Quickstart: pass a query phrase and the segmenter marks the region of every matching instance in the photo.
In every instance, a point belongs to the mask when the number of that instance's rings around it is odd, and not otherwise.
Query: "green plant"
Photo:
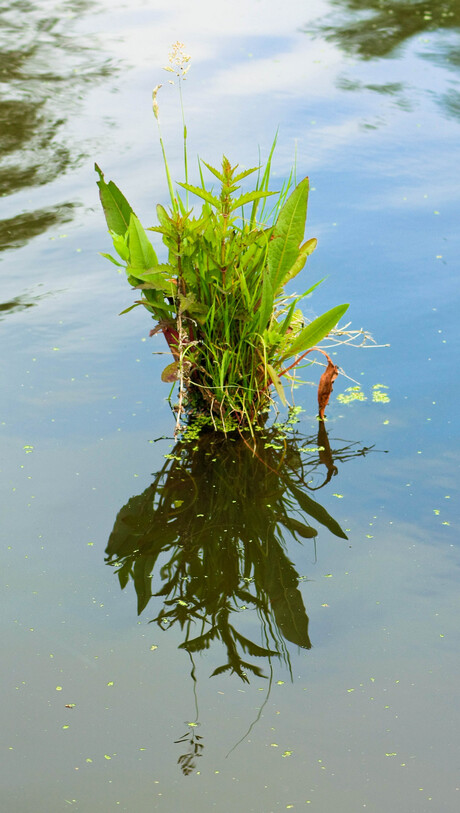
[[[158,224],[149,230],[160,234],[167,251],[167,262],[160,262],[144,228],[120,190],[111,180],[108,184],[97,164],[99,193],[118,259],[105,254],[112,262],[124,268],[129,282],[141,295],[127,310],[143,305],[157,322],[150,335],[162,330],[174,358],[162,373],[163,382],[179,382],[178,428],[182,415],[206,414],[217,428],[235,426],[251,430],[269,408],[272,387],[286,406],[283,378],[292,381],[301,361],[335,327],[349,305],[338,305],[306,325],[298,303],[315,289],[319,282],[300,295],[286,295],[285,286],[302,270],[317,241],[313,237],[304,242],[309,186],[308,177],[294,185],[293,173],[280,191],[273,207],[268,205],[273,192],[268,189],[275,139],[264,170],[260,166],[241,170],[224,156],[220,169],[199,161],[200,186],[188,183],[187,132],[184,120],[184,153],[185,181],[177,185],[186,191],[185,202],[174,189],[161,133],[160,139],[170,196],[170,207],[157,206]],[[190,62],[177,42],[166,70],[177,74],[180,89]],[[327,402],[337,370],[328,357],[328,368],[322,387]],[[253,190],[243,191],[240,184],[256,172],[258,177]],[[195,215],[188,201],[190,193],[201,200],[201,210]],[[159,125],[157,86],[153,93],[153,109]],[[208,170],[218,188],[205,184],[204,169]]]

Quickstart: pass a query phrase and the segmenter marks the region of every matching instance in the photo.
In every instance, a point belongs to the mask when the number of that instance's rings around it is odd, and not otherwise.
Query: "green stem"
[[[187,129],[185,121],[185,117],[183,101],[182,90],[182,84],[181,77],[179,77],[179,89],[181,110],[183,126],[184,153],[184,164],[185,182],[188,183],[188,167],[187,144]],[[186,205],[187,211],[189,204],[189,193],[186,189]]]

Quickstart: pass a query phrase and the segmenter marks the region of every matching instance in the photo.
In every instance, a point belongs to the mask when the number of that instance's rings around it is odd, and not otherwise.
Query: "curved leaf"
[[[349,307],[348,303],[333,308],[314,320],[301,331],[284,353],[281,360],[284,360],[290,357],[301,353],[318,344],[332,330]]]

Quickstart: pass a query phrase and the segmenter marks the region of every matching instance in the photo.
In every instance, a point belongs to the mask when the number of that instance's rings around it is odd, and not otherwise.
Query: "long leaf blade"
[[[283,286],[286,276],[294,264],[299,254],[299,248],[304,235],[306,218],[309,186],[309,179],[305,178],[297,186],[288,198],[280,212],[275,225],[272,238],[268,248],[268,262],[272,284],[275,293]]]
[[[326,312],[306,326],[294,340],[283,355],[282,360],[306,351],[320,342],[332,330],[349,307],[348,303],[334,307]]]

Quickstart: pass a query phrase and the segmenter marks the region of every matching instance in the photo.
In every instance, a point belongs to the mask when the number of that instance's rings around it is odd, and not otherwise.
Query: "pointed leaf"
[[[211,674],[211,676],[216,676],[222,674],[227,671],[232,669],[232,665],[230,664],[226,664],[224,665],[216,668]]]
[[[119,315],[123,315],[127,313],[132,310],[139,305],[143,303],[140,302],[137,302],[123,310]]]
[[[169,231],[172,230],[172,223],[171,219],[165,209],[161,204],[158,204],[156,208],[158,220],[163,228],[161,230]]]
[[[240,207],[248,203],[273,195],[278,193],[260,190],[257,190],[244,194],[235,200],[232,200],[232,203],[230,209],[231,212]]]
[[[297,501],[302,510],[318,522],[328,528],[328,530],[336,536],[344,539],[348,539],[345,533],[337,522],[326,510],[323,506],[312,499],[300,489],[289,482],[289,489]]]
[[[189,652],[198,652],[209,648],[212,640],[218,637],[218,628],[214,626],[205,633],[193,639],[188,640],[179,645],[179,648],[185,649]]]
[[[288,281],[292,280],[304,267],[308,256],[315,250],[317,243],[317,238],[312,238],[301,247],[297,258],[290,270],[287,273],[283,281],[283,285],[286,285]]]
[[[343,304],[328,311],[313,321],[301,331],[283,355],[282,361],[294,355],[299,354],[316,345],[332,330],[349,307],[349,304]]]
[[[202,162],[212,174],[223,184],[227,181],[224,175],[216,169],[209,164],[203,160],[201,160],[201,164]]]
[[[236,183],[258,170],[260,169],[260,166],[256,166],[258,167],[250,168],[240,173],[236,176],[233,178],[233,182]]]
[[[239,642],[242,646],[243,650],[253,657],[264,657],[275,656],[279,653],[275,650],[271,650],[260,646],[256,644],[239,633],[234,629],[233,632],[235,640]]]
[[[108,253],[100,252],[100,255],[109,260],[114,264],[119,267],[123,268],[124,266],[116,260],[109,254]]]
[[[115,184],[111,181],[107,184],[104,179],[104,175],[96,163],[94,168],[99,175],[98,183],[100,198],[109,230],[114,232],[119,235],[124,235],[128,228],[130,217],[133,211],[130,205],[124,196]]]
[[[113,231],[110,232],[114,247],[118,254],[124,262],[129,262],[129,250],[127,242],[127,233],[120,235],[117,234]]]
[[[221,203],[219,199],[214,196],[206,190],[196,186],[190,184],[184,183],[179,183],[179,186],[183,187],[183,188],[201,198],[212,205],[219,211],[221,211]]]

